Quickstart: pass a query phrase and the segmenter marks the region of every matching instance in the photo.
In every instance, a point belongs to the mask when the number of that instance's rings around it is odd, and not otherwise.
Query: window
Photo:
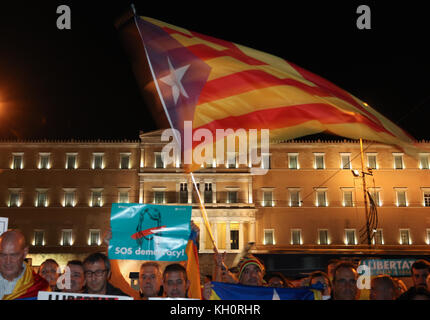
[[[410,233],[409,229],[400,229],[400,244],[403,245],[410,245]]]
[[[343,193],[343,206],[346,207],[353,207],[353,192],[350,190],[344,190]]]
[[[22,169],[23,167],[23,153],[14,153],[13,156],[12,169]]]
[[[265,207],[269,207],[274,206],[273,199],[273,191],[263,191],[263,206]]]
[[[44,230],[35,230],[34,233],[34,241],[33,245],[36,246],[43,246],[45,245],[44,236],[45,233]]]
[[[274,229],[264,229],[264,245],[273,245],[275,244],[274,233]]]
[[[72,229],[63,229],[62,232],[62,236],[61,245],[64,246],[71,246],[72,244]]]
[[[49,169],[50,167],[50,153],[39,153],[39,169]]]
[[[227,191],[227,203],[238,203],[238,200],[237,196],[238,192],[236,191]]]
[[[325,157],[324,154],[315,154],[315,169],[319,169],[320,170],[325,168],[324,157]]]
[[[35,192],[37,192],[36,207],[46,207],[47,205],[47,190],[45,189],[40,189]]]
[[[394,160],[394,169],[399,169],[397,170],[404,169],[403,158],[403,154],[393,154]]]
[[[290,203],[290,207],[300,207],[300,191],[298,190],[291,189],[289,190],[290,200],[289,198]]]
[[[237,162],[236,157],[236,153],[228,153],[227,156],[227,168],[236,168],[237,163],[235,162]]]
[[[382,229],[378,229],[374,231],[373,243],[376,245],[382,245],[384,244],[383,239],[383,234]]]
[[[430,191],[426,191],[428,192],[424,192],[424,206],[426,207],[430,207]]]
[[[239,223],[230,223],[230,249],[233,250],[238,250],[239,248]]]
[[[341,169],[351,169],[350,154],[341,154]]]
[[[420,169],[429,169],[429,154],[420,154]]]
[[[328,230],[326,229],[320,229],[319,232],[319,244],[322,245],[326,245],[330,244],[328,242]]]
[[[326,207],[327,205],[327,197],[326,195],[327,191],[325,190],[317,190],[316,193],[316,206],[319,207]]]
[[[91,201],[92,199],[91,206],[94,207],[101,207],[102,205],[102,191],[100,190],[93,190],[92,192]]]
[[[74,207],[75,205],[75,189],[64,189],[64,206],[67,207]]]
[[[179,199],[179,203],[188,203],[188,184],[186,183],[180,183]]]
[[[154,203],[157,204],[161,204],[165,203],[165,192],[163,191],[154,191]]]
[[[404,190],[396,190],[397,200],[397,206],[400,207],[405,207],[407,206],[406,191]]]
[[[291,231],[291,244],[294,245],[301,245],[302,243],[301,234],[301,230],[299,229],[294,229],[292,230]]]
[[[21,203],[20,195],[21,189],[9,189],[10,194],[9,201],[9,207],[20,207]]]
[[[262,162],[261,164],[263,169],[271,169],[271,155],[269,154],[262,154]]]
[[[124,153],[120,154],[120,169],[130,169],[130,154],[128,153]]]
[[[89,234],[89,243],[87,243],[91,246],[97,246],[101,244],[100,230],[98,229],[90,229]]]
[[[346,229],[345,232],[345,244],[348,245],[355,245],[356,243],[356,238],[355,229]]]
[[[375,154],[367,154],[368,165],[367,166],[372,169],[377,169],[377,155]]]
[[[93,156],[93,169],[103,169],[103,158],[104,154],[102,153],[94,153]]]
[[[129,203],[129,190],[128,188],[126,189],[120,189],[119,192],[119,203]]]
[[[292,170],[296,170],[299,169],[298,158],[298,154],[293,153],[289,153],[288,156],[288,168]]]
[[[161,152],[156,152],[154,153],[155,159],[155,165],[154,163],[155,168],[164,168],[164,164],[162,154]]]
[[[205,183],[204,198],[204,202],[207,203],[212,203],[213,199],[212,187],[212,183]]]
[[[66,156],[66,169],[76,169],[77,167],[77,154],[75,153],[67,153]]]

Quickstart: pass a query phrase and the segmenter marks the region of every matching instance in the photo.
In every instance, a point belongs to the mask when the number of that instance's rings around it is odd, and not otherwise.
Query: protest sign
[[[365,265],[369,267],[371,276],[376,276],[382,274],[386,274],[395,277],[407,277],[411,275],[411,269],[412,265],[417,259],[402,258],[404,259],[367,259],[360,261],[360,265]]]
[[[39,291],[38,293],[37,300],[134,300],[133,298],[128,296],[106,295],[89,294],[77,293],[67,293],[57,292]]]
[[[6,231],[7,231],[8,227],[8,218],[2,217],[0,217],[0,235]]]
[[[113,203],[111,211],[111,222],[112,238],[109,244],[109,259],[145,260],[166,261],[172,262],[175,261],[183,261],[187,260],[187,256],[185,252],[186,247],[191,230],[190,226],[192,206],[178,206],[143,204],[117,204]]]

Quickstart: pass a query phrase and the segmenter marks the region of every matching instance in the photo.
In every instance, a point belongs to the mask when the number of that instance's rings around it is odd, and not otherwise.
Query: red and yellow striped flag
[[[289,140],[307,135],[325,132],[353,139],[363,139],[397,146],[409,154],[415,154],[414,139],[402,129],[365,103],[332,83],[281,58],[237,44],[197,33],[160,21],[146,17],[134,17],[134,23],[138,30],[151,75],[146,82],[139,81],[145,90],[156,90],[171,126],[183,133],[185,119],[192,121],[193,131],[204,128],[209,130],[215,138],[216,129],[270,129],[270,140],[277,139]],[[138,78],[141,70],[134,69]]]

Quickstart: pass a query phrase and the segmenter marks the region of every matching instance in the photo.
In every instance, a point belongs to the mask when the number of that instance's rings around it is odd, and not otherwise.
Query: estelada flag
[[[210,300],[321,300],[321,293],[319,290],[307,288],[279,288],[256,286],[249,286],[236,284],[217,282],[211,282],[212,288]]]
[[[162,120],[159,125],[163,128],[168,124],[183,134],[185,120],[192,121],[193,132],[199,129],[208,129],[215,138],[217,129],[270,129],[270,140],[288,140],[304,136],[323,132],[354,139],[360,139],[394,145],[409,154],[416,154],[415,139],[374,109],[359,99],[328,81],[292,63],[278,57],[237,44],[208,36],[147,17],[133,16],[133,19],[123,19],[117,25],[121,32],[132,61],[134,70],[141,89],[151,105],[156,119]],[[162,110],[166,111],[166,119],[162,118]],[[201,142],[194,142],[193,148]]]

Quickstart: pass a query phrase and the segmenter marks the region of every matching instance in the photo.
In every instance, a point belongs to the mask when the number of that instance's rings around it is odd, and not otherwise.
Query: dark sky
[[[237,43],[279,56],[329,80],[366,102],[402,127],[418,139],[430,138],[428,127],[430,111],[430,65],[428,39],[430,24],[423,1],[409,1],[404,4],[376,1],[262,1],[258,2],[220,1],[146,1],[133,1],[139,14],[159,19],[194,31]],[[157,128],[140,94],[128,59],[113,23],[131,1],[64,1],[13,2],[0,4],[0,138],[33,138],[66,139],[71,138],[138,139],[139,130],[149,131]],[[361,31],[356,28],[357,8],[361,4],[368,4],[372,11],[372,29]],[[70,5],[72,30],[57,30],[57,6],[62,4]]]

